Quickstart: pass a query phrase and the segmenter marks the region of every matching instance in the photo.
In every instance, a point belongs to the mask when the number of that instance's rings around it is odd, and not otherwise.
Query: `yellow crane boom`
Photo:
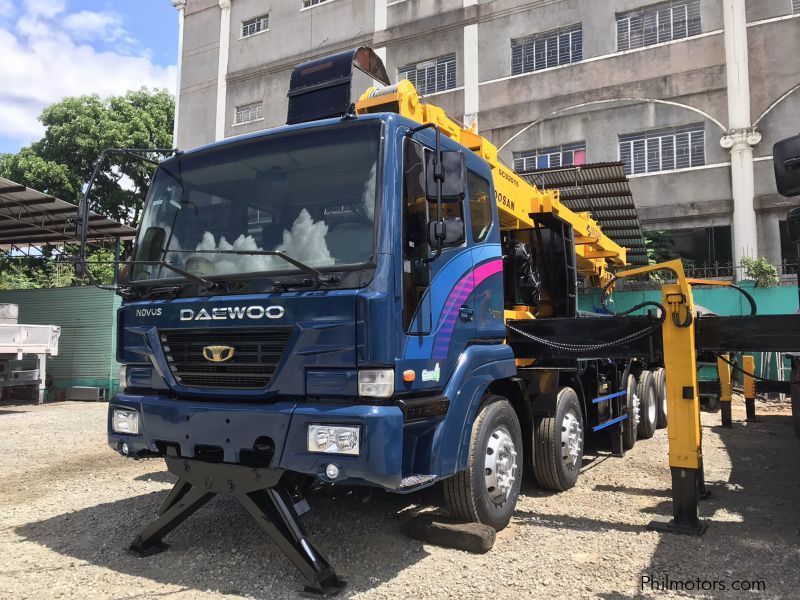
[[[559,190],[541,190],[527,182],[499,160],[497,147],[473,129],[467,129],[452,119],[439,107],[423,101],[412,84],[406,79],[392,86],[382,88],[370,87],[355,104],[356,113],[394,112],[419,123],[437,125],[442,133],[479,155],[491,166],[501,229],[506,230],[530,229],[537,226],[531,215],[549,213],[570,225],[574,230],[577,265],[579,272],[602,285],[609,279],[609,265],[620,266],[627,264],[627,250],[603,234],[599,225],[588,212],[576,213],[561,203]]]

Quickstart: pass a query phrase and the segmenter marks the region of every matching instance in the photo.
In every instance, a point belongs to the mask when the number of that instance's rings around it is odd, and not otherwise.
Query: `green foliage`
[[[746,277],[755,280],[757,287],[769,288],[778,286],[780,281],[777,268],[773,265],[764,257],[757,258],[743,257],[741,263]]]
[[[52,248],[45,248],[42,256],[0,256],[0,289],[30,289],[64,287],[82,284],[76,277],[73,264],[64,258],[64,255],[74,254],[76,249],[68,247],[59,252]],[[87,258],[90,273],[97,283],[112,284],[114,279],[113,254],[110,250],[94,250]]]
[[[669,234],[663,231],[645,231],[644,238],[647,252],[648,262],[652,265],[674,259],[677,255],[674,250],[674,242]]]
[[[0,175],[68,201],[77,202],[83,185],[89,178],[96,158],[102,150],[112,147],[166,148],[172,147],[174,99],[168,91],[143,89],[103,100],[97,95],[69,97],[46,108],[39,119],[46,128],[43,138],[16,154],[0,156]],[[142,197],[150,182],[153,170],[152,165],[114,156],[104,164],[92,191],[93,210],[127,224],[135,224],[142,209]]]

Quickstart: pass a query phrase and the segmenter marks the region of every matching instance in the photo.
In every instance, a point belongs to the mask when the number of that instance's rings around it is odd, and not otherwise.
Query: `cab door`
[[[460,241],[444,246],[440,255],[434,259],[434,253],[427,239],[427,224],[436,214],[436,203],[427,201],[425,190],[425,153],[432,151],[433,144],[422,138],[404,140],[402,263],[404,346],[402,369],[415,371],[414,383],[406,386],[409,391],[438,389],[444,386],[461,352],[476,335],[474,307],[473,260],[468,227]],[[443,218],[465,222],[465,200],[443,203]]]

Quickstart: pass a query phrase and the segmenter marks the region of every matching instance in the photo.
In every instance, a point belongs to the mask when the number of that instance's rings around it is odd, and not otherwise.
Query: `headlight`
[[[358,390],[359,396],[365,397],[386,398],[391,396],[394,391],[394,369],[372,369],[370,370],[360,370],[358,373]]]
[[[352,455],[358,455],[360,446],[360,431],[358,426],[318,425],[308,425],[307,448],[309,452],[313,452]]]
[[[112,412],[112,430],[116,433],[138,435],[139,431],[139,417],[138,412],[134,410],[118,409],[114,409]]]

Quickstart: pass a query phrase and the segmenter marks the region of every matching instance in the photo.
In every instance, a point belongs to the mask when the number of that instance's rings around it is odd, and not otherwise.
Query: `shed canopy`
[[[70,203],[4,178],[0,177],[0,248],[22,247],[32,245],[75,243],[74,226],[70,219],[77,215],[77,206]],[[132,239],[136,233],[135,229],[94,213],[90,213],[89,224],[88,241],[95,243],[119,239]]]
[[[538,169],[521,172],[521,176],[540,189],[559,189],[562,202],[570,209],[576,212],[589,212],[600,225],[604,233],[617,243],[628,248],[628,262],[633,265],[647,265],[648,261],[643,233],[623,164],[619,162],[601,163],[546,169]]]

